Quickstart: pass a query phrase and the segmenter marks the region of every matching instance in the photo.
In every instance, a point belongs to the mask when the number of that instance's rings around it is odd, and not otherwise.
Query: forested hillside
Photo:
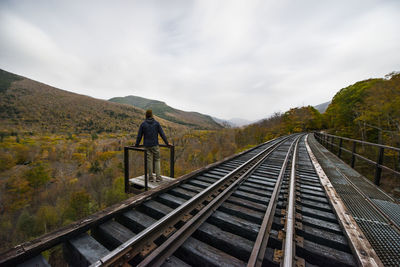
[[[109,99],[109,101],[119,103],[131,105],[143,109],[152,109],[154,114],[166,120],[198,129],[220,129],[223,127],[214,121],[210,116],[206,115],[196,112],[188,112],[176,109],[169,106],[164,102],[144,98],[135,96],[127,96],[125,97],[117,97]]]
[[[324,115],[324,120],[330,133],[378,143],[400,147],[400,141],[399,137],[400,129],[400,73],[388,74],[385,79],[372,79],[361,81],[342,89],[336,94]]]
[[[25,132],[58,133],[94,133],[126,131],[132,132],[136,131],[138,126],[144,120],[144,111],[140,108],[124,105],[73,93],[59,89],[1,70],[0,73],[0,122],[2,126],[1,132]],[[160,123],[167,127],[175,128],[179,128],[187,127],[175,123],[160,119]]]

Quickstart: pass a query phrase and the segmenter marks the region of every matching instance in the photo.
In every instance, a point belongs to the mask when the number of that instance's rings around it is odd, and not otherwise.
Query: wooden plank
[[[274,187],[276,180],[270,179],[272,181],[262,181],[258,179],[248,178],[245,183],[247,186],[247,184],[252,185],[259,185],[264,187],[262,188],[267,188]]]
[[[237,205],[227,202],[225,202],[217,209],[224,212],[252,222],[259,224],[261,224],[263,217],[264,213],[255,211],[251,209],[241,206]]]
[[[180,185],[181,188],[192,191],[193,192],[198,193],[202,191],[203,189],[204,188],[200,187],[188,184],[189,183],[185,183],[185,184]]]
[[[107,248],[111,250],[117,247],[122,244],[129,239],[136,235],[130,230],[119,223],[110,219],[109,221],[100,225],[96,227],[92,230],[92,235],[98,240]]]
[[[224,230],[229,232],[234,233],[250,240],[255,240],[259,231],[260,225],[249,221],[217,210],[208,220],[208,222],[213,224]]]
[[[157,187],[163,184],[165,184],[175,180],[174,178],[168,177],[166,176],[162,176],[162,180],[160,182],[156,182],[155,180],[152,182],[148,180],[148,188],[152,189]],[[130,178],[129,180],[130,184],[139,186],[144,188],[145,184],[144,174],[140,176],[134,178]]]
[[[220,249],[226,253],[232,255],[245,262],[247,262],[251,252],[253,246],[253,242],[247,239],[231,233],[224,231],[216,226],[208,223],[203,223],[194,234],[194,237],[205,243],[209,244]],[[273,262],[273,250],[268,247],[264,258],[264,262],[270,267]]]
[[[171,212],[173,209],[163,204],[153,200],[150,200],[146,202],[140,207],[140,209],[145,211],[148,214],[153,217],[157,219],[159,219],[166,215],[166,214]]]
[[[147,215],[146,214],[136,210],[132,210],[124,213],[118,217],[117,218],[118,221],[133,231],[133,232],[138,233],[151,225],[157,220]]]
[[[370,244],[364,234],[361,230],[337,193],[312,151],[308,143],[308,134],[306,140],[306,147],[309,154],[311,160],[318,175],[328,197],[332,205],[342,227],[345,231],[346,236],[349,240],[350,245],[359,265],[364,266],[383,266],[375,251]]]
[[[182,188],[178,187],[171,189],[168,193],[184,199],[189,199],[195,196],[198,193],[191,192],[193,191],[186,190]]]
[[[240,187],[239,189],[235,191],[232,195],[233,196],[240,198],[246,199],[251,201],[254,202],[265,205],[266,204],[268,204],[269,200],[269,198],[265,197],[260,197],[260,196],[245,192],[244,192],[240,190],[239,191]]]
[[[312,186],[308,185],[300,184],[300,188],[303,189],[308,189],[314,192],[324,192],[324,190],[320,187],[322,186]]]
[[[177,255],[186,262],[192,265],[197,266],[238,266],[242,267],[246,264],[242,261],[225,253],[194,238],[191,237],[177,250],[176,255]]]
[[[188,184],[200,187],[205,188],[209,187],[211,184],[211,183],[201,181],[197,179],[193,179],[195,180],[188,181],[187,184]]]
[[[174,256],[170,256],[161,266],[162,267],[178,267],[176,266],[183,267],[188,267],[192,266],[188,264],[178,258]]]
[[[303,258],[308,262],[315,265],[322,266],[332,267],[341,266],[355,266],[357,265],[352,254],[344,252],[334,249],[306,240],[304,240],[302,246],[296,246],[296,253],[299,257]]]
[[[329,203],[329,202],[325,196],[324,197],[320,197],[307,193],[306,193],[302,190],[301,189],[300,194],[301,199],[305,199],[321,203]]]
[[[28,260],[23,263],[17,265],[17,267],[34,267],[32,266],[39,267],[51,267],[50,265],[42,255],[41,254],[37,256]]]
[[[222,179],[220,178],[224,177],[224,174],[219,174],[219,175],[208,172],[204,173],[203,172],[202,176],[205,177],[213,178],[217,180]]]
[[[175,196],[172,195],[168,193],[165,193],[158,196],[157,200],[164,204],[173,208],[175,208],[181,205],[187,201],[186,199]]]
[[[108,254],[110,252],[106,248],[91,236],[85,233],[77,237],[71,239],[65,244],[64,249],[64,253],[65,257],[71,266],[87,266],[94,263],[102,257]]]
[[[307,225],[302,225],[302,229],[298,229],[297,228],[296,233],[304,238],[304,239],[309,240],[313,242],[331,247],[348,253],[351,253],[350,249],[348,245],[347,238],[341,234],[334,233],[322,230],[323,229],[314,228]]]
[[[309,196],[319,197],[321,202],[327,202],[325,193],[323,192],[314,192],[316,191],[300,188],[300,192],[304,194],[311,195]]]
[[[197,180],[207,183],[212,184],[219,180],[219,179],[212,178],[201,175],[201,176],[196,177],[196,181]]]
[[[232,196],[227,199],[227,202],[230,202],[237,205],[240,205],[249,209],[251,209],[260,212],[264,212],[265,214],[266,207],[266,206],[267,205],[263,204],[256,203],[247,199],[240,198],[233,196]]]
[[[307,215],[311,217],[318,218],[325,221],[336,222],[337,220],[336,216],[332,213],[330,212],[326,212],[308,208],[309,207],[301,206],[297,206],[296,211],[302,214],[303,214]]]
[[[304,215],[302,215],[302,220],[300,221],[304,224],[302,225],[309,225],[312,227],[321,229],[335,233],[341,234],[343,232],[342,231],[339,224],[335,223],[328,222],[315,218]]]
[[[242,184],[239,188],[239,190],[263,197],[270,197],[272,193],[273,189],[274,188],[259,189],[253,188],[255,187],[250,187],[245,184]]]
[[[316,209],[323,211],[331,212],[332,211],[331,206],[325,203],[322,203],[315,201],[305,199],[301,199],[301,203],[303,207],[304,206],[311,208]]]
[[[218,169],[214,168],[214,169],[206,173],[211,174],[218,176],[224,176],[230,172],[231,171],[227,171],[222,169]]]

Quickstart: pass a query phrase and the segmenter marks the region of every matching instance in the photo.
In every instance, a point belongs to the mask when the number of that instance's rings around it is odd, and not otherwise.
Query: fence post
[[[127,147],[124,147],[124,179],[125,189],[125,193],[129,193],[129,151]]]
[[[354,142],[353,140],[352,154],[351,163],[351,167],[354,168],[355,162],[356,145],[356,144],[355,140]]]
[[[147,166],[148,162],[147,161],[147,150],[144,150],[144,173],[145,187],[145,191],[149,190],[148,189],[148,181]],[[151,164],[150,162],[149,164]]]
[[[384,154],[384,148],[382,147],[380,147],[377,161],[376,166],[375,179],[375,183],[378,187],[379,186],[381,177],[382,169],[381,164],[382,166]]]
[[[339,144],[338,153],[338,157],[341,158],[341,154],[343,139],[341,138],[339,138]]]
[[[171,146],[170,149],[170,177],[173,178],[174,178],[174,146]]]
[[[335,137],[331,136],[331,144],[330,145],[332,153],[333,152],[333,148],[334,138]]]
[[[399,151],[397,159],[397,164],[394,165],[396,166],[395,170],[400,170],[400,151]]]

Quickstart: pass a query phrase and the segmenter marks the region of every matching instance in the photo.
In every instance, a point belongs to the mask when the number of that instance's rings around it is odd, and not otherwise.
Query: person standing
[[[139,145],[144,134],[144,146],[147,152],[147,167],[149,175],[149,181],[152,182],[154,181],[153,176],[153,157],[154,159],[155,170],[156,176],[156,182],[160,182],[162,179],[160,173],[160,154],[158,138],[159,133],[165,144],[169,146],[168,141],[160,124],[154,119],[152,114],[152,110],[146,110],[146,118],[144,122],[140,125],[136,142],[135,146],[139,146]]]

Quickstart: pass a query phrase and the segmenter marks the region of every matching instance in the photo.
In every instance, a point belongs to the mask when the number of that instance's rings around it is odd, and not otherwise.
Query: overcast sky
[[[316,105],[330,100],[340,89],[360,80],[383,76],[393,71],[400,71],[400,0],[326,0],[266,0],[220,1],[214,0],[106,1],[0,0],[0,68],[62,89],[103,99],[119,96],[134,95],[164,101],[171,106],[188,111],[196,111],[225,119],[236,117],[255,120],[267,117],[274,112],[283,112],[292,107],[307,105]]]

